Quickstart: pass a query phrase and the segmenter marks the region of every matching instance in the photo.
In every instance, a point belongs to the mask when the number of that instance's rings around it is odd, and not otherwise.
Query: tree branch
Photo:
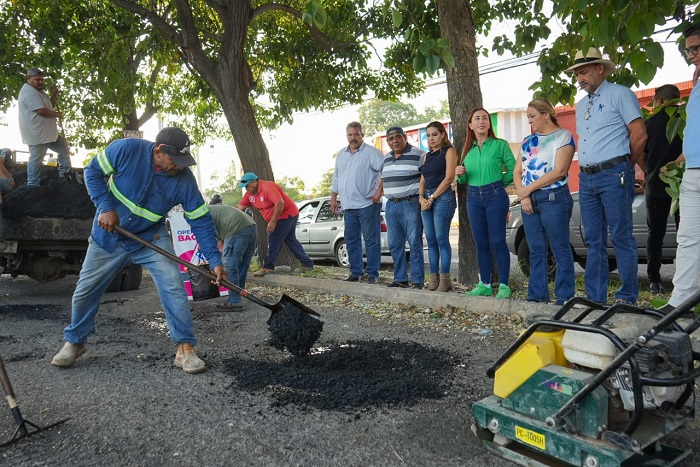
[[[303,22],[303,13],[297,9],[285,4],[271,3],[267,3],[256,8],[251,11],[250,21],[266,12],[277,11],[282,11],[288,13],[302,21],[316,41],[317,45],[327,52],[331,54],[339,50],[349,47],[354,46],[354,42],[335,43],[334,41],[330,40],[328,36],[324,34],[315,26]]]

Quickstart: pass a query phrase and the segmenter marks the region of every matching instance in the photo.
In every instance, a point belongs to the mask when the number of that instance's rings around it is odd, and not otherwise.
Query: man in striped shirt
[[[425,280],[423,250],[421,210],[418,195],[421,174],[419,170],[422,164],[425,153],[421,150],[409,145],[402,127],[391,127],[386,132],[387,142],[391,150],[385,157],[382,167],[382,177],[384,196],[388,199],[386,209],[387,232],[390,251],[394,262],[394,281],[387,286],[409,288],[409,281],[405,251],[405,245],[407,241],[410,247],[411,277],[410,286],[422,290]]]

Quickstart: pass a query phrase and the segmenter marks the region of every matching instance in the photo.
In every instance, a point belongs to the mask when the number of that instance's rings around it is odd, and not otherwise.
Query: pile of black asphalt
[[[81,219],[88,219],[93,217],[95,213],[95,207],[87,192],[85,185],[81,184],[69,183],[65,178],[60,176],[57,167],[43,166],[41,173],[41,185],[37,188],[28,188],[26,183],[27,179],[26,165],[9,167],[16,185],[15,189],[3,196],[3,216],[7,219],[18,219],[26,217],[42,218]]]

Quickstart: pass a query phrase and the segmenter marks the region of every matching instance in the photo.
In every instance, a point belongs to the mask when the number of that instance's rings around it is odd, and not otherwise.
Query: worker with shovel
[[[215,276],[217,285],[227,278],[217,246],[217,238],[213,220],[200,193],[193,173],[186,168],[196,164],[189,150],[190,142],[186,133],[179,128],[169,127],[159,132],[154,143],[141,139],[131,138],[116,140],[91,160],[84,172],[86,187],[97,209],[92,229],[89,245],[72,301],[72,316],[70,325],[65,328],[65,345],[52,361],[53,365],[66,368],[72,366],[78,357],[85,353],[88,335],[94,331],[95,320],[104,291],[118,272],[131,263],[140,264],[148,270],[156,285],[169,328],[171,339],[177,346],[174,364],[188,374],[206,371],[206,365],[193,350],[196,344],[190,307],[177,264],[166,257],[121,233],[114,232],[119,226],[142,242],[148,242],[172,254],[173,249],[164,221],[167,214],[175,205],[182,204],[186,217]]]

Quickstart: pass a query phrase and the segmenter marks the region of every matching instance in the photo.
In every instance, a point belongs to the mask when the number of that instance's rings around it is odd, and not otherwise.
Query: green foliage
[[[221,135],[221,127],[216,122],[221,115],[220,107],[207,85],[182,66],[179,50],[145,20],[104,0],[89,2],[76,2],[68,0],[33,0],[29,2],[3,2],[0,20],[6,26],[0,29],[0,56],[5,64],[0,70],[0,107],[4,110],[14,101],[24,81],[24,73],[31,65],[44,68],[51,80],[47,83],[59,86],[59,107],[64,115],[64,124],[70,143],[98,149],[112,139],[122,137],[122,129],[137,129],[152,117],[160,113],[172,116],[175,123],[184,127],[195,141],[202,141],[206,136]]]
[[[317,198],[331,195],[331,190],[334,168],[330,168],[327,172],[324,173],[320,182],[318,185],[311,189],[310,194],[311,198]]]
[[[365,136],[372,136],[376,134],[385,132],[389,127],[394,126],[406,127],[428,122],[434,120],[440,120],[449,117],[449,107],[447,101],[440,101],[439,107],[427,107],[423,113],[418,113],[413,105],[400,102],[394,102],[372,99],[363,104],[359,109],[359,117],[362,124]]]
[[[297,202],[306,199],[306,195],[305,193],[306,189],[305,184],[300,177],[282,177],[275,181],[280,187],[293,201]]]
[[[222,194],[223,204],[234,205],[240,201],[243,191],[241,188],[237,188],[238,180],[232,163],[231,168],[222,174],[217,172],[212,175],[211,179],[216,182],[220,180],[219,185],[213,189],[208,189],[204,191],[205,199],[208,201],[212,197],[214,193]]]
[[[685,160],[677,164],[673,162],[669,164],[660,172],[659,176],[662,181],[670,185],[664,189],[672,199],[671,210],[671,214],[675,214],[679,208],[680,184],[682,181],[682,177],[685,170]]]
[[[575,52],[593,46],[597,47],[618,65],[617,71],[608,79],[629,86],[649,83],[664,63],[664,53],[660,43],[666,38],[653,36],[656,25],[665,26],[669,21],[682,20],[673,31],[681,31],[695,20],[684,16],[683,7],[697,8],[697,2],[682,4],[673,1],[641,0],[612,0],[590,1],[566,0],[554,3],[552,12],[543,7],[543,1],[515,0],[499,0],[490,4],[491,10],[487,20],[481,23],[479,32],[487,33],[492,23],[517,20],[518,24],[511,35],[502,35],[494,38],[493,50],[501,54],[507,50],[517,55],[533,52],[537,46],[551,40],[551,32],[546,24],[554,17],[564,32],[542,51],[538,61],[543,76],[530,88],[554,102],[572,105],[575,95],[575,78],[562,72],[572,63]]]

